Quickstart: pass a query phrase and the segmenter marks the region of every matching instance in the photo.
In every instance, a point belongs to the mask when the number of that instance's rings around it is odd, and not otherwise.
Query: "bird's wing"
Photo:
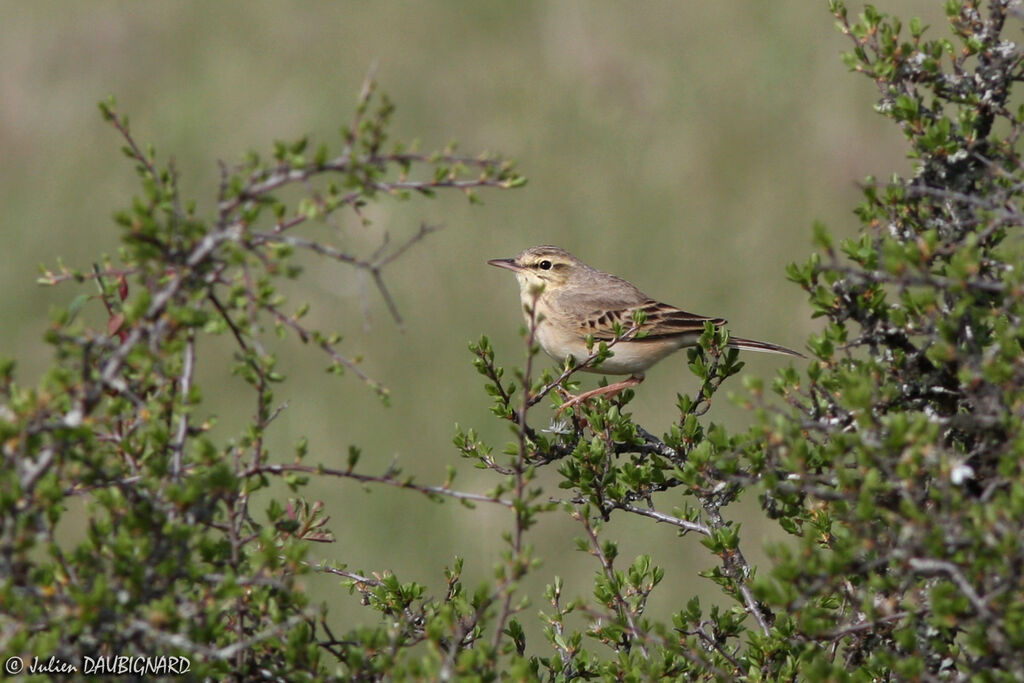
[[[627,331],[634,326],[634,314],[639,310],[647,317],[640,330],[645,334],[636,341],[650,340],[682,335],[698,335],[703,332],[705,323],[710,321],[717,327],[724,325],[726,321],[722,318],[712,318],[686,312],[675,307],[648,299],[640,303],[626,306],[605,306],[597,308],[583,316],[578,329],[582,335],[592,335],[597,341],[608,341],[616,337],[615,326],[620,325],[622,331]]]

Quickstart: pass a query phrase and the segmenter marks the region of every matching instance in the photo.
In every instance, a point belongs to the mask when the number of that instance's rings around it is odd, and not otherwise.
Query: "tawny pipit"
[[[590,334],[596,343],[616,340],[616,324],[622,333],[634,329],[634,312],[642,311],[646,319],[636,332],[621,337],[611,349],[614,355],[596,367],[583,367],[586,371],[614,375],[631,375],[628,379],[578,395],[563,405],[561,410],[597,395],[615,392],[640,383],[648,369],[663,358],[681,348],[696,345],[707,321],[719,328],[725,324],[725,319],[696,315],[654,300],[623,279],[590,267],[563,249],[552,246],[540,246],[527,249],[514,258],[488,260],[488,264],[514,271],[520,286],[521,299],[528,326],[534,319],[536,340],[548,355],[561,362],[571,355],[580,364],[592,355],[593,349],[587,349],[587,338]],[[729,336],[728,347],[804,357],[799,353],[775,344]]]

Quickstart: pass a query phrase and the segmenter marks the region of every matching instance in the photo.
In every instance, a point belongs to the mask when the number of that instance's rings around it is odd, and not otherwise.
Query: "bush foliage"
[[[1024,51],[1008,37],[1018,11],[1010,1],[947,1],[950,38],[928,38],[919,21],[902,22],[868,7],[854,20],[840,1],[830,6],[852,47],[846,63],[879,86],[878,111],[901,127],[915,165],[914,177],[865,182],[858,237],[837,243],[824,226],[815,226],[816,253],[788,270],[824,327],[808,341],[806,370],[782,370],[769,389],[748,378],[749,429],[733,433],[708,419],[712,400],[743,363],[711,327],[687,357],[700,388],[678,398],[678,418],[660,436],[635,422],[627,409],[632,393],[592,401],[563,420],[546,424],[579,368],[536,373],[532,324],[526,328],[524,366],[506,373],[485,337],[470,346],[496,420],[509,424],[514,439],[500,451],[467,428],[454,437],[457,452],[495,478],[485,493],[455,489],[452,469],[440,485],[419,484],[398,472],[364,473],[354,448],[345,468],[324,468],[302,442],[289,454],[269,452],[263,439],[281,410],[273,395],[280,376],[264,329],[297,337],[338,372],[359,377],[384,399],[387,391],[342,353],[337,335],[306,326],[306,306],[290,304],[278,291],[281,278],[302,279],[294,254],[306,251],[365,272],[391,306],[384,270],[432,229],[425,225],[406,242],[360,257],[318,236],[315,225],[379,199],[518,186],[524,181],[501,159],[412,152],[386,142],[391,105],[367,83],[338,153],[300,140],[223,170],[215,214],[204,219],[178,194],[176,172],[139,144],[111,102],[100,109],[121,134],[142,183],[142,195],[116,217],[124,238],[120,254],[87,270],[45,270],[43,283],[78,282],[99,292],[80,294],[46,333],[56,355],[52,369],[35,389],[15,383],[13,361],[0,365],[0,633],[3,655],[81,662],[83,655],[187,656],[193,676],[284,679],[375,679],[1014,680],[1024,674],[1024,398],[1021,165],[1016,149],[1024,120],[1011,89],[1023,77]],[[510,524],[492,583],[468,590],[456,557],[436,594],[381,569],[368,575],[307,560],[308,543],[332,541],[319,503],[301,497],[311,476],[406,488],[438,500],[508,508]],[[694,597],[663,622],[646,614],[666,573],[646,556],[623,558],[606,521],[632,515],[700,537],[715,565],[706,573],[731,607],[706,606]],[[255,414],[245,430],[223,444],[211,439],[194,373],[201,340],[213,334],[231,340],[233,371],[248,387]],[[542,596],[526,596],[519,583],[528,573],[548,571],[529,544],[530,528],[545,514],[567,514],[580,525],[576,547],[594,558],[594,586],[568,586],[554,577]],[[298,578],[311,572],[336,574],[368,607],[363,625],[335,633],[323,608],[310,602]],[[759,540],[744,537],[728,507],[744,493],[757,496],[765,514],[792,538],[772,547],[769,566],[753,567],[742,551]],[[256,507],[250,497],[279,479],[296,497]],[[72,514],[85,514],[85,538],[69,543],[60,530]],[[546,490],[536,478],[543,467],[558,471],[559,491]],[[540,618],[545,638],[528,642],[524,621]],[[614,352],[614,343],[594,347],[594,364]]]

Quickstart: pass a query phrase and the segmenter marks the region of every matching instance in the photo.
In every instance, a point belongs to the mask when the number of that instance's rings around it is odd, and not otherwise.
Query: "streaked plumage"
[[[618,342],[613,348],[614,355],[598,367],[587,370],[604,374],[632,375],[639,382],[645,371],[664,357],[683,347],[695,345],[708,320],[720,328],[726,320],[693,314],[653,299],[622,278],[594,269],[564,250],[551,245],[529,248],[512,259],[494,259],[487,263],[515,272],[520,285],[523,307],[528,323],[536,289],[544,286],[536,302],[537,324],[536,333],[537,341],[547,354],[560,361],[571,355],[580,363],[589,355],[586,345],[587,336],[592,335],[597,342],[614,340],[616,323],[628,331],[633,325],[633,314],[640,309],[646,316],[642,338]],[[745,350],[775,353],[803,357],[799,353],[778,345],[730,336],[729,346]]]

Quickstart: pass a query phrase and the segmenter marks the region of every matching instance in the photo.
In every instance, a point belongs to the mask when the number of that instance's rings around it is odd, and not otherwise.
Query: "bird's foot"
[[[608,394],[616,394],[626,389],[640,384],[644,380],[644,375],[637,375],[612,384],[594,389],[577,395],[573,395],[568,392],[559,392],[569,398],[556,410],[556,415],[566,410],[582,403],[596,396],[600,396]]]

